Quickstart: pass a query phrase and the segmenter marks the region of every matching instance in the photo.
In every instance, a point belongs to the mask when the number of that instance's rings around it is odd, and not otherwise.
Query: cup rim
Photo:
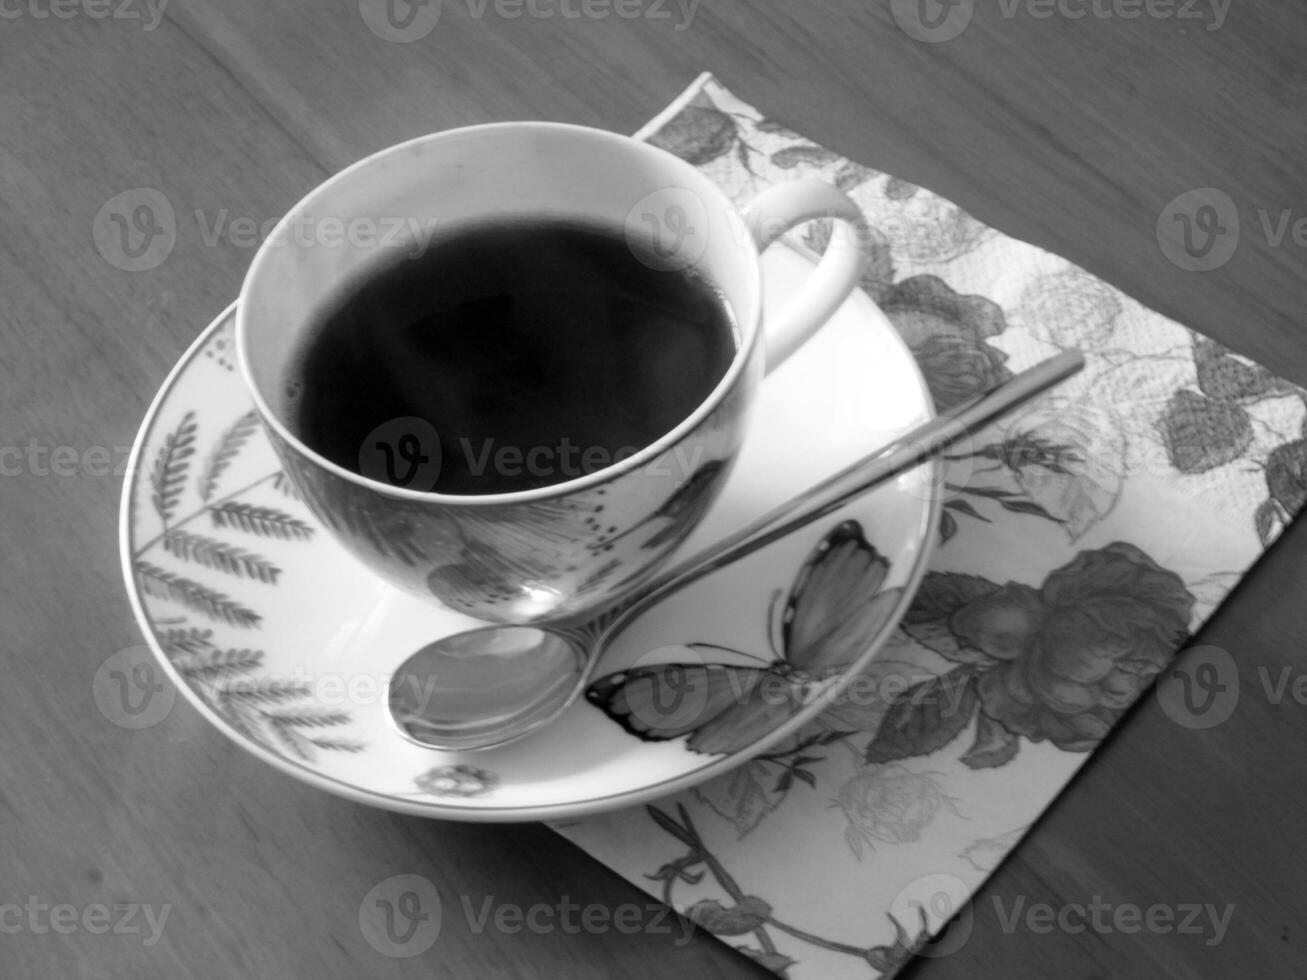
[[[278,223],[277,229],[329,198],[338,187],[384,159],[456,139],[474,138],[507,131],[564,133],[629,149],[634,145],[678,172],[678,187],[691,184],[719,203],[739,242],[750,254],[744,287],[754,299],[754,315],[748,322],[734,321],[740,336],[735,355],[720,381],[684,421],[634,454],[590,474],[529,490],[477,495],[414,490],[374,480],[334,463],[301,441],[272,409],[257,384],[250,360],[250,338],[253,328],[247,316],[252,285],[271,259],[277,234],[270,234],[261,244],[244,277],[236,306],[234,345],[239,372],[261,418],[285,444],[319,468],[371,492],[396,499],[465,506],[485,506],[525,504],[566,496],[607,483],[642,467],[677,445],[715,411],[739,382],[760,341],[762,312],[761,261],[755,240],[738,208],[715,183],[686,161],[644,140],[601,129],[573,124],[536,121],[510,121],[453,128],[417,137],[369,154],[320,183],[297,202]]]

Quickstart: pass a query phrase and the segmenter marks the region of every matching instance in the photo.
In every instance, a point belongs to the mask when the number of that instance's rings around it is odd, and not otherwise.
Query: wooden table
[[[1276,244],[1258,214],[1307,216],[1302,176],[1307,147],[1306,19],[1294,4],[1236,3],[1217,24],[1210,4],[1088,0],[979,2],[964,33],[941,44],[910,39],[885,4],[858,0],[703,0],[683,31],[685,7],[636,3],[637,18],[563,15],[612,9],[602,0],[537,0],[526,17],[495,3],[445,0],[438,25],[421,40],[394,44],[368,28],[357,1],[173,0],[158,19],[144,0],[0,0],[0,348],[6,476],[0,481],[2,602],[10,682],[0,687],[0,798],[4,812],[0,904],[171,904],[162,936],[52,924],[37,911],[0,912],[0,975],[23,978],[557,977],[758,976],[760,971],[709,937],[475,931],[459,903],[644,903],[644,896],[540,826],[484,827],[429,822],[366,809],[290,781],[231,745],[180,699],[164,724],[136,733],[111,725],[94,706],[91,677],[109,654],[140,642],[118,571],[116,516],[123,479],[85,451],[129,446],[152,393],[201,328],[233,298],[254,252],[248,229],[276,218],[317,182],[368,152],[429,131],[487,121],[536,117],[634,131],[705,67],[774,118],[847,155],[936,189],[1004,231],[1062,253],[1152,306],[1307,384],[1307,327],[1301,315],[1307,251],[1290,233]],[[1262,696],[1259,671],[1305,673],[1307,527],[1288,534],[1201,639],[1235,653],[1247,693],[1227,724],[1199,733],[1169,722],[1151,696],[976,899],[974,932],[960,951],[913,968],[918,977],[1299,977],[1307,973],[1307,866],[1300,812],[1307,806],[1307,706]],[[1181,933],[1004,932],[996,904],[1084,902],[1096,894],[1111,902],[1235,904],[1233,922],[1219,947]],[[358,924],[359,901],[377,881],[408,872],[437,882],[447,909],[439,942],[415,960],[384,958],[366,944]],[[1168,201],[1196,186],[1223,189],[1238,205],[1243,234],[1233,259],[1212,273],[1184,272],[1162,254],[1155,228]],[[105,202],[135,187],[161,190],[177,211],[176,247],[150,272],[121,272],[96,251],[92,225]]]

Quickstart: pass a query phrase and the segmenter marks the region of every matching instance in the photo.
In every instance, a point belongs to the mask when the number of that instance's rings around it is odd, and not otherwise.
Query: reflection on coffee
[[[656,441],[689,417],[722,380],[737,352],[738,334],[729,306],[717,290],[694,271],[673,271],[629,242],[620,230],[543,221],[475,226],[435,240],[421,256],[390,260],[346,286],[314,316],[287,380],[293,399],[291,418],[296,434],[312,449],[344,468],[360,473],[360,456],[378,449],[366,444],[385,424],[404,418],[423,419],[438,436],[440,464],[436,485],[421,488],[445,494],[497,494],[548,486],[594,472]],[[425,449],[414,436],[407,444],[379,448],[410,455]],[[390,481],[404,486],[399,465]]]

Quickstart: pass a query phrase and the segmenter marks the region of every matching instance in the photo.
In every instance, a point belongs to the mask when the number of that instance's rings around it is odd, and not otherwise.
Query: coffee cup
[[[319,521],[347,550],[388,582],[485,621],[511,623],[571,620],[610,606],[639,586],[694,529],[723,486],[744,437],[759,386],[835,312],[859,282],[863,264],[860,210],[843,192],[819,180],[799,180],[766,190],[742,211],[692,165],[643,141],[572,125],[530,122],[476,126],[423,137],[372,155],[324,183],[293,208],[259,249],[243,285],[236,318],[236,359],[284,471]],[[492,429],[479,430],[478,405],[502,406],[515,392],[476,389],[462,368],[442,376],[438,346],[430,364],[403,352],[376,352],[408,332],[376,330],[364,315],[356,341],[365,345],[357,365],[345,356],[327,360],[383,393],[392,385],[374,372],[394,369],[400,386],[437,388],[467,431],[480,432],[482,442],[451,436],[448,422],[407,412],[367,428],[365,437],[341,436],[349,453],[328,446],[351,424],[359,393],[309,355],[345,296],[361,296],[405,262],[427,255],[459,256],[460,242],[482,241],[483,252],[457,258],[476,275],[451,277],[443,291],[472,289],[463,279],[493,280],[511,261],[484,243],[517,229],[597,250],[599,267],[641,281],[646,292],[668,297],[703,287],[721,309],[704,321],[729,325],[729,347],[714,368],[698,353],[661,375],[644,375],[641,363],[658,360],[655,333],[631,360],[641,383],[595,383],[595,396],[617,400],[593,413],[602,429],[611,417],[659,418],[676,411],[618,452],[611,447],[544,438],[527,426],[536,444],[495,447]],[[777,315],[764,317],[761,253],[788,229],[815,218],[834,219],[846,233],[835,234],[807,282]],[[600,360],[580,333],[590,316],[567,317],[567,281],[550,286],[548,326],[564,333],[577,384],[589,383]],[[568,391],[555,369],[520,410],[548,429],[547,392]],[[508,344],[476,343],[478,321],[462,319],[463,329],[482,360],[509,356]],[[659,392],[688,373],[699,379],[685,405]],[[548,355],[552,335],[541,328],[532,334],[530,359]],[[688,351],[713,350],[720,339],[690,336]],[[445,313],[432,308],[428,322],[437,338]],[[620,315],[613,320],[617,347],[624,345]],[[441,471],[459,473],[462,482],[441,482]],[[334,422],[313,428],[318,413]]]

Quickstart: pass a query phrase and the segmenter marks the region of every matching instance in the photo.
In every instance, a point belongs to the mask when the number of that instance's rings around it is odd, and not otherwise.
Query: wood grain
[[[0,4],[0,354],[5,447],[126,447],[166,370],[238,289],[253,243],[210,233],[220,217],[271,221],[325,176],[373,150],[431,130],[484,121],[542,118],[634,131],[706,67],[771,116],[842,153],[939,191],[1008,233],[1058,251],[1163,312],[1307,384],[1301,305],[1307,248],[1269,241],[1258,213],[1307,215],[1300,172],[1307,147],[1306,19],[1294,5],[1235,4],[1218,31],[1181,17],[1036,17],[1029,5],[979,3],[963,35],[940,45],[914,41],[896,26],[889,4],[850,0],[704,0],[684,31],[672,20],[476,16],[468,0],[446,0],[436,29],[416,43],[388,43],[366,28],[356,3],[296,4],[288,0],[172,1],[154,31],[141,19],[48,16],[50,0]],[[140,935],[3,933],[3,974],[18,977],[741,977],[765,975],[711,939],[665,935],[476,932],[461,902],[642,904],[644,896],[543,828],[446,825],[371,811],[290,782],[227,743],[179,699],[165,723],[135,734],[110,724],[95,707],[90,681],[108,655],[141,642],[120,584],[115,534],[120,475],[54,476],[27,458],[0,481],[0,562],[9,682],[0,687],[0,800],[4,813],[0,903],[172,903],[161,941],[146,947]],[[1232,719],[1207,733],[1176,727],[1149,697],[976,900],[971,935],[951,956],[919,962],[915,977],[1291,977],[1307,973],[1307,859],[1298,816],[1307,804],[1307,706],[1265,697],[1257,670],[1306,672],[1307,615],[1295,592],[1307,575],[1307,528],[1288,533],[1203,638],[1237,655],[1246,693]],[[1000,905],[1088,903],[1096,896],[1117,903],[1233,903],[1236,911],[1222,943],[1187,934],[1004,931]],[[425,875],[440,886],[447,908],[439,943],[414,960],[380,957],[361,937],[357,907],[376,882],[405,872]],[[1213,273],[1186,273],[1164,258],[1155,230],[1165,204],[1193,187],[1219,187],[1238,203],[1243,235],[1233,260]],[[161,190],[177,213],[177,243],[160,267],[136,274],[115,269],[94,247],[92,223],[106,201],[133,187]]]

